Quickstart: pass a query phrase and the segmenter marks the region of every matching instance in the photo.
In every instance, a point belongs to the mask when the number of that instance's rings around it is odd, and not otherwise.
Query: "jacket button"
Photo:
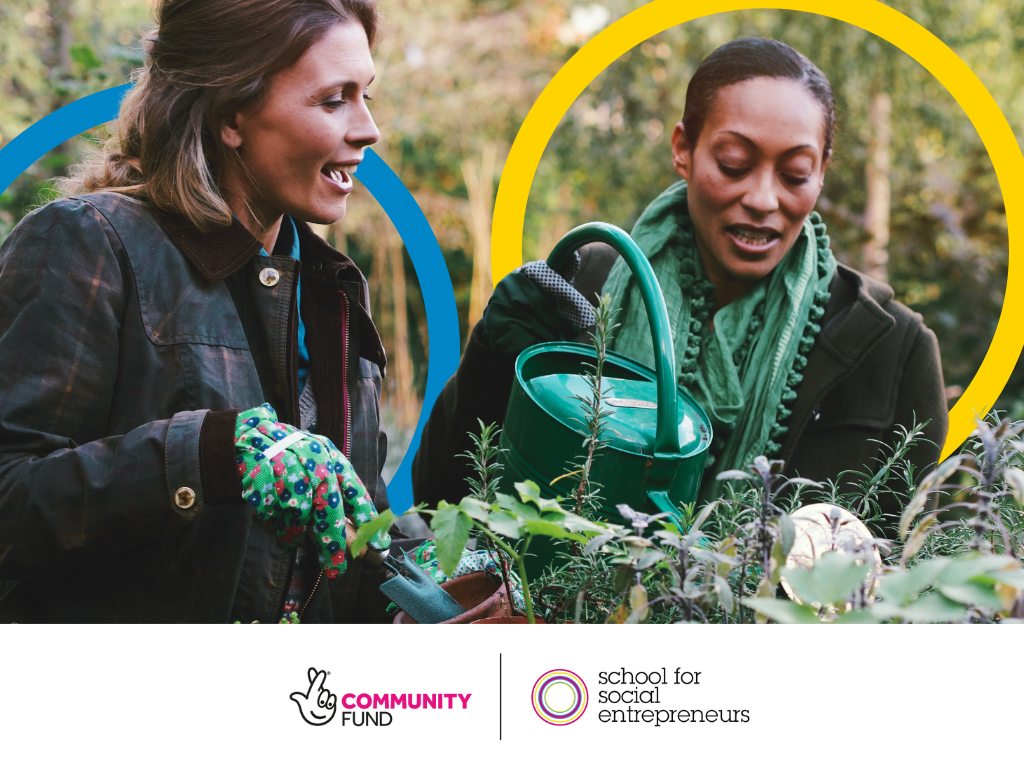
[[[323,265],[321,261],[316,261],[311,264],[310,270],[315,273],[318,272],[322,269]]]
[[[195,493],[190,487],[180,487],[175,493],[175,502],[178,507],[184,509],[190,508],[195,502]]]
[[[279,271],[273,268],[264,268],[259,274],[259,278],[262,284],[268,287],[273,287],[280,281],[280,275]]]

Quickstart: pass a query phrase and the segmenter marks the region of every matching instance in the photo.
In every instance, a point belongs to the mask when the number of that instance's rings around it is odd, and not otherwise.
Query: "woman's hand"
[[[541,261],[533,261],[519,268],[501,280],[495,288],[483,318],[486,341],[492,350],[501,354],[516,356],[529,346],[542,342],[575,340],[584,329],[594,324],[594,313],[591,304],[572,286],[571,280],[577,269],[574,264],[568,280]]]
[[[347,531],[350,523],[356,527],[375,518],[377,514],[363,485],[347,460],[329,439],[302,431],[278,421],[274,408],[265,405],[240,413],[236,425],[235,444],[243,497],[253,505],[255,522],[275,537],[284,551],[294,550],[308,532],[317,546],[320,565],[328,578],[335,578],[346,570]],[[370,548],[378,551],[387,550],[391,540],[386,532],[380,532],[370,541]]]

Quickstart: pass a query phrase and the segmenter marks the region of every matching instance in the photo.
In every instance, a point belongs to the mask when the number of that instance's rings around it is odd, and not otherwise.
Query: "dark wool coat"
[[[281,553],[272,537],[252,522],[250,505],[241,499],[233,439],[237,411],[269,402],[283,421],[298,425],[296,284],[301,270],[303,315],[319,412],[317,427],[347,454],[379,509],[388,508],[385,485],[378,477],[387,452],[378,407],[385,353],[366,309],[366,283],[354,264],[297,221],[302,261],[283,255],[260,256],[260,243],[236,220],[230,228],[203,235],[184,220],[157,215],[141,202],[111,192],[55,201],[23,218],[0,250],[0,580],[18,582],[0,602],[0,622],[31,621],[278,622],[295,557]],[[356,620],[362,561],[350,561],[347,574],[336,580],[321,579],[303,607],[303,621]],[[279,281],[259,278],[265,268],[278,270]],[[306,574],[310,587],[318,573]]]
[[[894,443],[894,427],[929,421],[924,437],[908,456],[921,471],[936,462],[946,435],[948,416],[937,340],[918,315],[895,300],[892,288],[840,264],[830,286],[831,294],[794,403],[778,458],[786,462],[785,473],[821,481],[835,478],[843,471],[876,467],[883,446]],[[447,383],[433,409],[412,468],[415,500],[432,506],[442,499],[454,501],[469,493],[465,479],[470,467],[458,454],[472,449],[466,431],[479,432],[476,419],[502,424],[513,379],[514,357],[498,355],[487,346],[483,321],[474,328],[457,374]],[[584,296],[593,297],[602,287],[618,254],[606,244],[591,244],[579,250],[583,260],[574,285]],[[885,532],[891,534],[899,500],[887,494],[881,501],[888,517]]]

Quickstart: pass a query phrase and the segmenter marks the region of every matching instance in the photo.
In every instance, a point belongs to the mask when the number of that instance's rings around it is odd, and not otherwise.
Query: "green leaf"
[[[781,541],[776,541],[772,548],[771,555],[771,559],[774,563],[774,567],[771,573],[771,581],[773,586],[777,586],[780,580],[782,574],[782,570],[786,565],[786,560]]]
[[[952,600],[965,605],[971,605],[998,610],[1003,608],[1002,600],[991,588],[979,584],[970,583],[962,585],[941,585],[937,588],[944,596]]]
[[[655,549],[648,552],[638,559],[636,568],[639,570],[644,570],[667,557],[665,553],[659,550]]]
[[[468,539],[473,524],[471,518],[467,514],[457,507],[450,507],[436,511],[432,519],[432,529],[435,535],[437,557],[439,566],[444,573],[450,576],[457,567]]]
[[[536,507],[519,501],[515,501],[510,511],[514,514],[525,520],[533,519],[538,520],[542,519],[541,514]]]
[[[938,578],[937,583],[947,585],[960,585],[965,584],[976,577],[984,574],[989,571],[998,569],[1015,562],[1012,558],[978,555],[972,553],[954,558]]]
[[[519,519],[502,511],[497,511],[490,514],[487,520],[487,526],[490,531],[501,536],[512,539],[521,539],[523,536],[523,529],[522,524]]]
[[[714,580],[714,590],[720,600],[723,610],[729,615],[735,615],[737,605],[731,588],[726,579],[715,575]]]
[[[752,608],[776,622],[782,624],[820,624],[816,611],[806,605],[802,605],[788,600],[780,600],[773,598],[745,598],[740,601],[745,605]]]
[[[872,612],[884,619],[895,617],[899,617],[905,620],[917,623],[940,623],[960,620],[966,615],[967,609],[962,605],[936,593],[929,593],[904,608],[877,603],[872,608]]]
[[[870,565],[866,563],[858,565],[851,556],[837,552],[827,552],[816,561],[813,570],[809,571],[798,568],[785,568],[783,575],[801,600],[806,603],[816,603],[820,605],[834,605],[844,603],[863,582],[870,569]]]
[[[87,71],[95,69],[102,66],[102,62],[90,46],[83,43],[72,45],[69,51],[72,60],[79,64]]]
[[[632,568],[626,567],[620,567],[615,572],[613,584],[614,593],[620,593],[626,590],[633,580],[634,572]]]
[[[646,621],[650,614],[650,610],[647,606],[648,602],[648,598],[646,590],[642,585],[637,584],[630,589],[628,601],[633,614],[638,622]]]
[[[584,555],[589,555],[595,552],[605,545],[614,536],[613,532],[596,536],[589,540],[584,549]]]
[[[490,514],[490,506],[474,497],[464,497],[458,507],[471,518],[480,522],[486,523]]]
[[[350,546],[349,551],[353,553],[358,553],[367,545],[371,538],[380,531],[389,529],[395,520],[395,516],[390,509],[381,513],[375,518],[359,526],[356,538]]]
[[[602,522],[592,521],[580,516],[570,513],[563,513],[561,520],[561,524],[565,526],[568,530],[579,532],[591,532],[604,533],[612,530],[610,525]],[[546,520],[550,518],[546,514],[543,518]]]
[[[949,564],[950,560],[946,558],[935,558],[922,561],[912,569],[887,573],[880,579],[879,597],[898,606],[903,606],[931,585],[945,567]]]
[[[500,508],[507,511],[511,511],[517,502],[515,498],[506,494],[498,492],[495,497]]]
[[[741,470],[729,470],[720,473],[716,476],[716,480],[726,482],[736,480],[753,480],[753,476],[746,472]]]
[[[904,548],[901,558],[902,563],[908,562],[923,546],[929,534],[930,528],[936,523],[938,516],[938,512],[932,512],[923,517],[915,528]]]
[[[529,533],[549,536],[558,539],[571,539],[582,543],[586,543],[587,539],[579,534],[567,530],[560,525],[543,520],[527,520],[525,524],[526,529]]]
[[[616,607],[606,620],[606,623],[615,624],[626,624],[631,613],[628,608],[625,600]]]
[[[785,565],[785,560],[790,552],[795,541],[796,532],[794,524],[790,516],[786,514],[782,514],[778,519],[780,532],[780,540],[783,557],[783,561],[779,563],[779,567]]]
[[[700,529],[701,527],[715,509],[719,502],[717,500],[709,503],[704,506],[698,516],[690,526],[690,530]]]
[[[1024,507],[1024,471],[1017,467],[1010,467],[1005,470],[1004,475],[1004,479],[1007,485],[1011,488],[1013,496],[1018,505]]]
[[[986,575],[992,580],[1001,584],[1005,584],[1020,590],[1024,590],[1024,570],[1017,568],[1005,570],[997,570],[989,572]]]
[[[515,483],[514,486],[519,493],[523,502],[533,502],[540,510],[550,509],[563,511],[557,501],[549,499],[542,498],[540,494],[540,489],[537,484],[530,480]]]

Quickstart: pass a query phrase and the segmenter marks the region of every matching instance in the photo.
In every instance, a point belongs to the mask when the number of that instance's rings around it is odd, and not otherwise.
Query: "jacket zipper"
[[[292,402],[292,412],[289,420],[294,422],[295,427],[299,425],[297,374],[298,349],[297,351],[299,310],[298,301],[298,285],[301,274],[301,263],[297,271],[292,292],[291,302],[294,312],[289,312],[289,324],[286,345],[287,365],[289,396]],[[279,617],[284,617],[284,605],[296,566],[297,552],[292,555],[281,603],[277,613]],[[302,606],[299,614],[300,620],[316,588],[315,585]],[[318,578],[316,584],[320,583]]]
[[[342,436],[342,453],[348,456],[351,431],[351,404],[348,386],[348,354],[349,350],[348,335],[350,324],[349,304],[347,298],[343,292],[339,292],[341,298],[343,310],[343,323],[341,336],[342,340],[342,388],[345,412],[344,432]],[[300,624],[303,619],[306,611],[324,576],[325,570],[320,568],[317,579],[298,614]]]
[[[348,458],[351,448],[351,400],[349,390],[348,366],[349,358],[349,331],[351,322],[350,313],[350,305],[347,297],[343,291],[339,291],[343,309],[342,346],[342,393],[344,404],[345,416],[342,452]]]
[[[308,608],[313,596],[316,592],[325,572],[322,568],[312,589],[306,599],[298,614],[300,624],[304,617],[306,609]]]

